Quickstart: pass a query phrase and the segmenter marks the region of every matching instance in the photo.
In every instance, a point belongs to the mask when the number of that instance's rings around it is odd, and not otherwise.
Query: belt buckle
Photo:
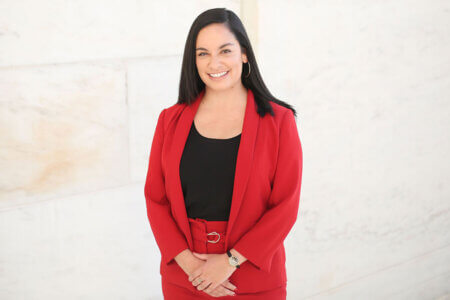
[[[217,243],[220,239],[220,234],[214,231],[214,232],[207,233],[207,235],[217,235],[218,237],[218,239],[216,240],[207,240],[208,242],[213,243]]]

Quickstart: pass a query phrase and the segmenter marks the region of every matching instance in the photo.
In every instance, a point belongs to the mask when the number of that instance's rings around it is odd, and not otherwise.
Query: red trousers
[[[243,299],[250,300],[285,300],[287,295],[286,285],[281,286],[271,290],[254,293],[239,293],[239,286],[235,284],[237,287],[235,296],[213,297],[202,291],[196,290],[196,288],[190,289],[180,285],[174,284],[170,279],[162,276],[162,289],[165,300],[185,300],[208,299],[235,299],[239,300]],[[194,243],[194,251],[198,253],[207,253],[218,254],[226,252],[225,245],[225,236],[228,221],[209,221],[198,218],[193,219],[189,218],[190,227]],[[184,273],[181,268],[180,271]],[[234,284],[230,279],[229,281]]]

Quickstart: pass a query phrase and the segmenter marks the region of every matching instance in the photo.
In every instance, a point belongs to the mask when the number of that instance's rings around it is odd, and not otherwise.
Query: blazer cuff
[[[252,247],[246,247],[243,242],[239,242],[232,247],[247,259],[246,264],[247,262],[251,263],[260,270],[265,271],[263,272],[269,273],[271,268],[272,261],[272,257],[269,259],[264,260],[256,255],[253,254],[251,250]]]
[[[171,261],[175,261],[174,258],[180,253],[186,249],[189,249],[188,245],[184,243],[182,243],[180,244],[166,252],[162,259],[163,259],[163,262],[168,265],[169,264],[173,262]]]

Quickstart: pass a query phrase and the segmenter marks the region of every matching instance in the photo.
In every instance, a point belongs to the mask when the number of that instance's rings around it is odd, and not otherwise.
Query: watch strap
[[[233,256],[229,250],[226,251],[228,252],[226,252],[229,258],[230,257],[235,257],[236,259],[237,260],[238,260],[236,256]],[[236,268],[240,268],[240,264],[234,265],[236,266]]]

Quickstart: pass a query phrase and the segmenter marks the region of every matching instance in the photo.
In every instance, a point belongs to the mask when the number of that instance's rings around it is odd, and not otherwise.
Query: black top
[[[227,221],[229,217],[232,196],[237,155],[240,142],[241,134],[227,139],[208,138],[201,135],[196,128],[193,121],[191,127],[185,146],[180,163],[180,176],[187,214],[189,218],[200,218],[211,221]]]

